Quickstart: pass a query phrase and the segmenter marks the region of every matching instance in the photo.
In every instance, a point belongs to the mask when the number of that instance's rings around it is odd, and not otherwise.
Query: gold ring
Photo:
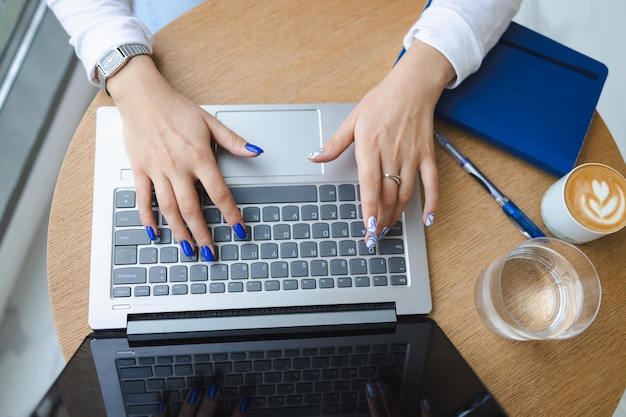
[[[384,176],[384,178],[390,179],[396,182],[397,185],[400,185],[401,181],[400,177],[395,175],[390,175],[392,174],[385,173]]]

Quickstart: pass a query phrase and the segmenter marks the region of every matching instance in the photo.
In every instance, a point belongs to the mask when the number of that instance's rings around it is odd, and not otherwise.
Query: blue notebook
[[[525,27],[513,22],[496,45],[485,58],[479,70],[454,89],[444,91],[436,108],[436,117],[460,128],[556,176],[562,176],[574,167],[584,141],[608,72],[605,65]]]

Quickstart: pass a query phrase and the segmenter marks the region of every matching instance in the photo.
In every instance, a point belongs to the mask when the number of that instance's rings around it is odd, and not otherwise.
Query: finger
[[[214,117],[205,111],[204,119],[211,132],[213,138],[220,146],[228,151],[232,154],[241,157],[254,157],[263,153],[263,149],[255,145],[249,143]]]
[[[200,398],[200,392],[197,388],[192,388],[189,392],[184,402],[183,403],[180,411],[178,417],[196,417],[196,411],[201,403]]]
[[[233,411],[232,416],[233,417],[242,417],[246,415],[250,407],[251,403],[251,398],[246,396],[246,397],[242,398],[242,399],[238,405],[238,407]]]
[[[413,165],[404,165],[400,173],[401,183],[398,188],[396,199],[396,203],[390,214],[387,226],[392,228],[400,218],[407,206],[413,194],[416,180],[416,167]]]
[[[358,175],[360,187],[361,205],[362,214],[367,232],[366,230],[365,242],[368,249],[372,249],[376,243],[379,234],[381,230],[379,219],[379,202],[381,198],[382,187],[391,184],[383,184],[383,180],[380,165],[380,156],[363,145],[364,141],[360,141],[355,144],[355,155],[358,168]]]
[[[354,131],[356,119],[355,111],[353,111],[340,126],[331,138],[325,143],[321,149],[313,151],[308,155],[308,159],[316,163],[333,161],[351,145],[354,141]]]
[[[157,405],[155,412],[152,417],[164,417],[167,415],[168,411],[166,403],[164,401],[160,401]]]
[[[241,212],[237,206],[235,201],[212,155],[213,163],[208,163],[198,171],[198,178],[204,187],[212,202],[220,209],[221,213],[226,221],[231,227],[235,235],[235,239],[244,240],[249,238]]]
[[[419,167],[420,175],[424,191],[423,218],[424,224],[429,227],[433,225],[435,213],[438,205],[439,194],[438,191],[438,174],[434,156],[432,156],[422,161]]]
[[[174,237],[179,243],[181,249],[186,256],[192,256],[194,251],[194,247],[192,238],[179,211],[178,202],[172,186],[167,179],[163,178],[153,179],[154,188],[157,200],[160,210],[166,220],[168,225],[171,230]]]
[[[381,187],[381,191],[379,199],[378,215],[379,231],[381,233],[386,230],[395,223],[395,218],[393,217],[396,210],[398,195],[404,186],[404,177],[398,168],[389,170],[383,169]],[[398,177],[400,182],[399,184],[392,177],[385,177],[385,173]]]
[[[368,381],[365,388],[368,405],[370,411],[371,417],[388,417],[388,415],[381,397],[374,381]]]
[[[141,172],[133,174],[135,184],[136,198],[136,203],[139,213],[140,219],[151,241],[157,240],[158,235],[158,224],[155,218],[152,206],[152,183],[148,176]]]
[[[213,381],[208,387],[197,412],[196,417],[213,417],[216,409],[218,405],[219,385]]]

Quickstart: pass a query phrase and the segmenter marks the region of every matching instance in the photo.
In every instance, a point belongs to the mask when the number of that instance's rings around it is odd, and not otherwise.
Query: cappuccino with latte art
[[[602,164],[590,163],[577,167],[550,187],[546,192],[542,201],[542,216],[545,224],[552,234],[561,239],[574,243],[584,243],[618,231],[626,226],[626,181],[622,175],[612,168]]]

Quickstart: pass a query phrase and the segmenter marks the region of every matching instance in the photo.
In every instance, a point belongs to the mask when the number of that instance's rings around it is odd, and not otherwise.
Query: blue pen
[[[506,196],[500,192],[494,184],[466,157],[456,148],[442,135],[434,131],[434,136],[444,149],[454,158],[457,163],[486,189],[501,207],[505,214],[524,236],[528,238],[541,237],[545,237],[544,233]]]

